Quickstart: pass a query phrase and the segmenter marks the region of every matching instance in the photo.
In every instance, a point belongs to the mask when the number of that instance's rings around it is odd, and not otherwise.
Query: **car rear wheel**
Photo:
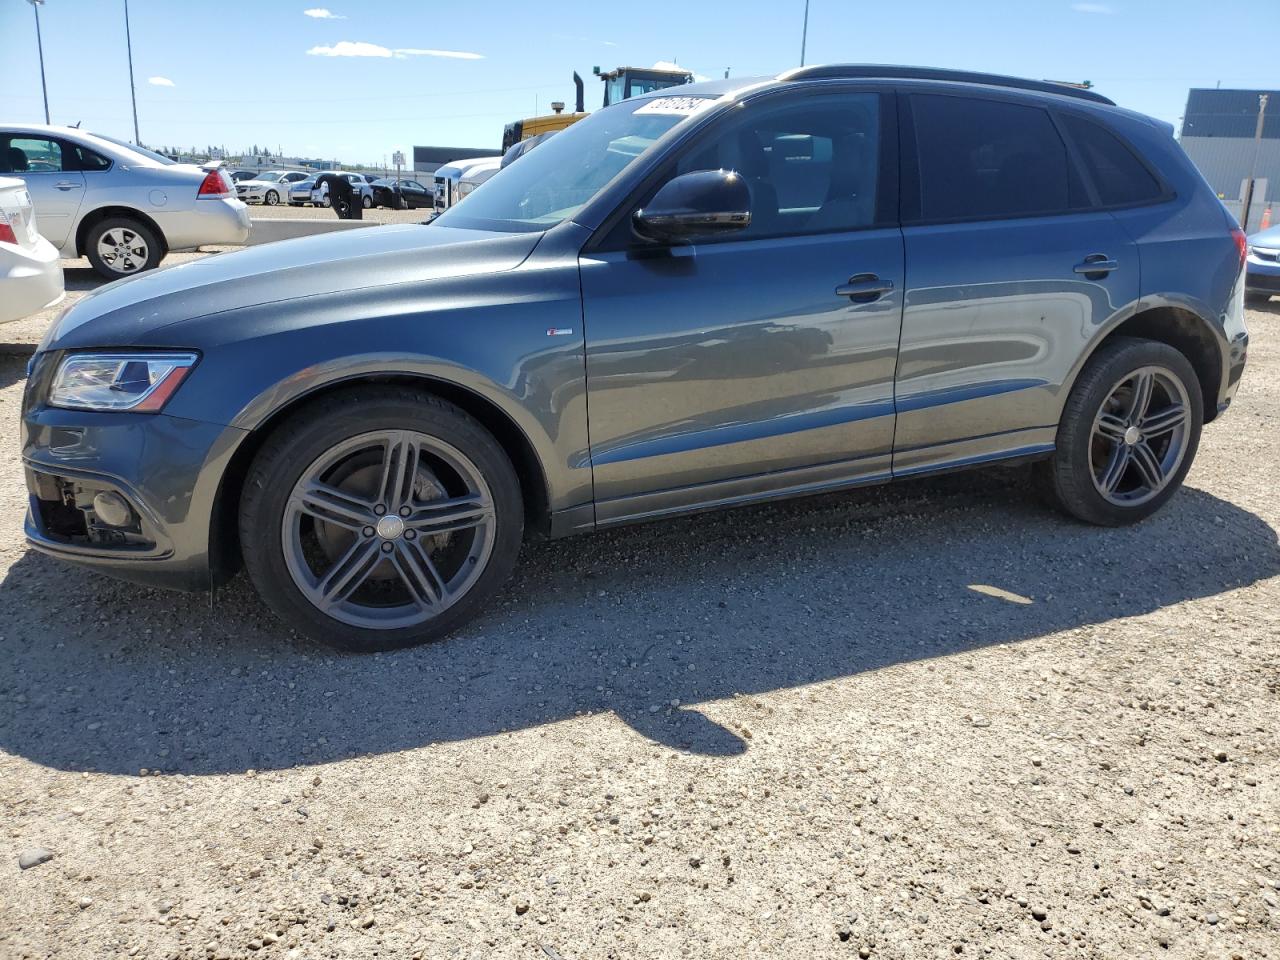
[[[264,204],[270,206],[278,205],[280,198],[278,192],[274,190],[268,190],[264,196]]]
[[[240,532],[246,568],[262,599],[289,625],[320,641],[355,653],[394,649],[440,638],[472,618],[510,575],[523,536],[523,508],[518,479],[502,448],[479,423],[455,406],[432,396],[403,388],[371,387],[346,390],[309,406],[274,431],[252,462],[241,501]]]
[[[1121,338],[1104,345],[1088,362],[1071,391],[1058,431],[1055,455],[1040,468],[1050,495],[1063,510],[1085,522],[1114,526],[1136,522],[1153,514],[1178,490],[1194,458],[1203,422],[1203,402],[1198,378],[1186,357],[1173,347],[1157,342]]]
[[[85,253],[94,269],[105,278],[112,280],[155,268],[163,256],[162,245],[155,232],[149,227],[135,220],[122,217],[111,217],[94,224],[87,233],[84,245]]]

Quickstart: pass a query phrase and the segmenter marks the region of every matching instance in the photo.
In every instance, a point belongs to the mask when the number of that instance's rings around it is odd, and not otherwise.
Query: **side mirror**
[[[665,184],[647,205],[633,214],[633,227],[638,234],[647,239],[674,244],[731,233],[746,228],[751,223],[751,195],[746,181],[737,173],[721,169],[692,172],[676,177]]]

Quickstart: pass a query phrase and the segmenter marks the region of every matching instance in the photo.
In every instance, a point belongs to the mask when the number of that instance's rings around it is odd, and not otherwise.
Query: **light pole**
[[[1245,192],[1241,223],[1243,229],[1247,233],[1255,185],[1256,171],[1260,150],[1266,111],[1269,99],[1269,94],[1259,94],[1259,112],[1255,132],[1255,148],[1251,165],[1250,173]]]
[[[134,126],[135,130],[135,144],[141,146],[137,115],[136,94],[131,46],[131,37],[128,4],[128,0],[124,0],[124,8],[126,28],[126,36],[131,93]]]
[[[800,59],[800,66],[804,66],[805,62],[807,39],[807,29],[809,13],[809,0],[805,0],[802,36],[802,43]]]
[[[51,123],[48,103],[43,54],[39,14],[39,8],[46,0],[29,0],[33,7],[35,18],[41,75],[42,90],[46,125]]]

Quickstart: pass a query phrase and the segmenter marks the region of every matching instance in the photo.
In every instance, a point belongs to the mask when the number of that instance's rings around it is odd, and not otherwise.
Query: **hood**
[[[82,298],[53,324],[39,350],[107,346],[129,346],[160,328],[243,307],[403,283],[505,271],[520,265],[537,245],[541,233],[502,233],[410,224],[355,229],[252,247],[150,272],[108,284]],[[174,332],[173,343],[183,343],[182,334]]]
[[[1253,234],[1248,237],[1248,243],[1252,246],[1258,246],[1268,248],[1275,248],[1280,249],[1280,226],[1276,226]]]

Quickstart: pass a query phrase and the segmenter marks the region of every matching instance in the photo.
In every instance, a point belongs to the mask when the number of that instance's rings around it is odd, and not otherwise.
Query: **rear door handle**
[[[56,188],[63,191],[74,189],[82,185],[78,183],[69,181],[60,181],[55,183]]]
[[[1104,254],[1094,254],[1087,257],[1073,268],[1075,273],[1087,275],[1104,275],[1116,270],[1119,266],[1118,262]]]
[[[852,276],[847,283],[837,286],[835,292],[837,296],[848,297],[851,301],[859,303],[868,303],[873,302],[894,289],[892,281],[879,278],[876,274],[865,273]]]

